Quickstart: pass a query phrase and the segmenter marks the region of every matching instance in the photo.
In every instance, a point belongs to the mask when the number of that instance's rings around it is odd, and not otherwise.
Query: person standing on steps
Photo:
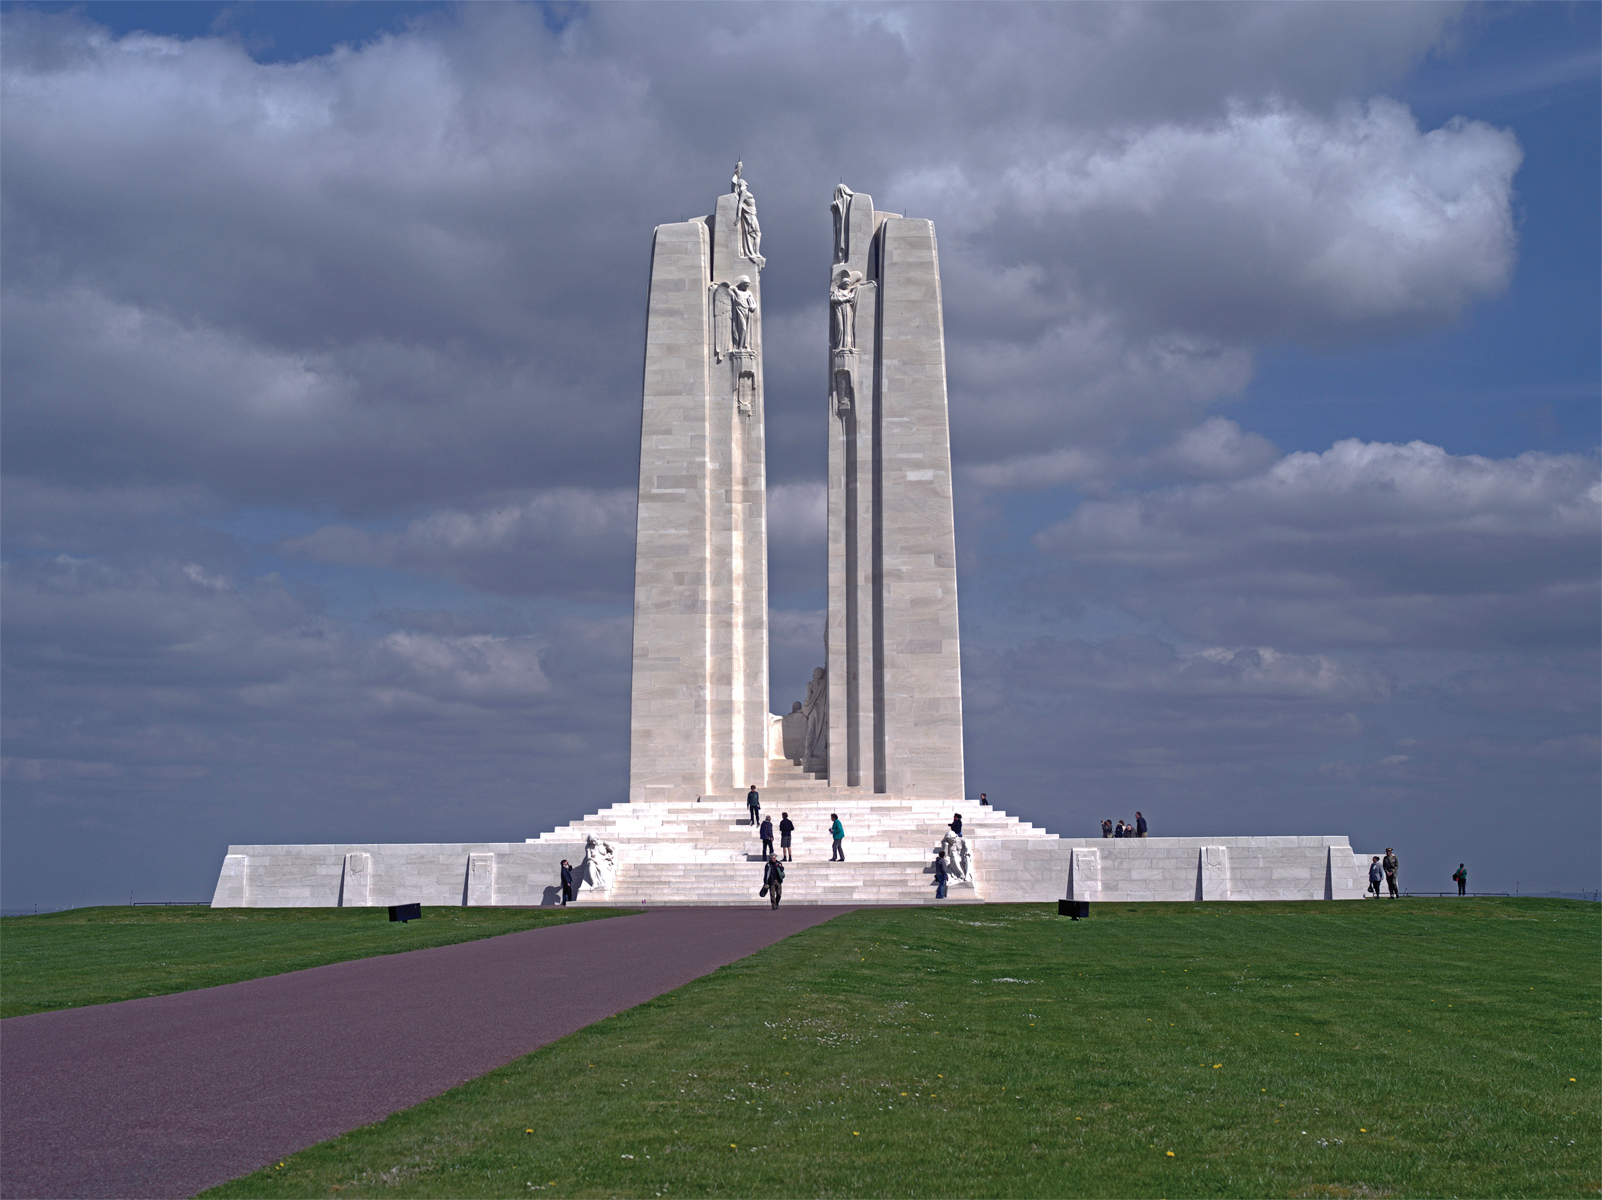
[[[763,879],[764,885],[763,890],[769,899],[772,909],[779,907],[785,870],[775,855],[770,854],[765,866]]]
[[[944,850],[936,850],[933,869],[936,888],[936,899],[939,900],[947,898],[948,871]]]
[[[789,818],[787,812],[781,812],[781,821],[779,826],[780,838],[780,847],[782,851],[783,861],[792,861],[792,837],[795,826]]]
[[[837,813],[831,813],[831,822],[830,830],[833,841],[833,853],[830,861],[837,861],[844,862],[843,841],[845,834],[844,828]]]
[[[982,792],[979,799],[980,806],[989,806],[989,802],[985,793]]]
[[[1460,863],[1459,867],[1452,877],[1458,886],[1458,895],[1461,897],[1466,895],[1466,884],[1467,876],[1465,864]]]
[[[760,798],[756,785],[753,783],[749,785],[749,789],[746,799],[750,820],[750,824],[754,827],[758,824],[758,818],[760,811]]]
[[[1399,898],[1398,879],[1399,862],[1392,848],[1387,847],[1382,864],[1390,898]]]
[[[759,832],[761,839],[762,847],[761,854],[765,861],[773,856],[773,825],[770,817],[763,819]]]
[[[569,861],[564,858],[561,862],[560,876],[561,884],[561,906],[565,906],[573,899],[573,869]]]
[[[962,817],[960,813],[954,813],[953,819],[948,827],[959,837],[963,837],[962,828]]]

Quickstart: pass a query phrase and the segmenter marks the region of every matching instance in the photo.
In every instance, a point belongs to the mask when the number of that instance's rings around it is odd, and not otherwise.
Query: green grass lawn
[[[366,957],[473,940],[556,923],[587,920],[633,910],[605,909],[514,909],[425,907],[423,920],[391,923],[384,908],[213,909],[198,907],[98,907],[41,915],[0,919],[0,1018],[185,991]]]
[[[1455,900],[1351,903],[1103,905],[1077,924],[1040,905],[862,911],[819,926],[413,1108],[205,1194],[218,1197],[337,1196],[1595,1196],[1602,1187],[1602,1113],[1599,1102],[1602,906],[1565,900]]]

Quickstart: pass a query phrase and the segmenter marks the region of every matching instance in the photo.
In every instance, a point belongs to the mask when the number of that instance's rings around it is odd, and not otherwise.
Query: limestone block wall
[[[1271,836],[1222,838],[1069,839],[977,839],[972,843],[980,898],[992,902],[1021,902],[1063,898],[1101,902],[1137,902],[1215,900],[1255,901],[1286,900],[1361,899],[1367,886],[1364,856],[1354,854],[1346,838],[1329,836]]]
[[[577,866],[585,854],[582,843],[506,843],[314,845],[230,845],[211,907],[365,907],[417,902],[427,905],[530,906],[554,903],[559,895],[560,863],[564,857]]]
[[[743,256],[737,198],[726,194],[710,217],[657,227],[653,246],[643,381],[632,674],[630,798],[637,801],[690,799],[705,792],[765,783],[769,751],[764,388],[761,351],[760,266]]]
[[[691,221],[657,227],[653,248],[645,357],[637,524],[631,708],[631,798],[674,797],[686,790],[693,794],[707,787],[710,656],[707,635],[709,570],[707,530],[709,496],[706,475],[709,446],[707,402],[710,366],[707,339],[710,242],[706,221]]]
[[[949,431],[938,251],[932,222],[872,211],[872,197],[859,193],[849,199],[849,254],[831,269],[862,277],[857,285],[854,346],[830,348],[829,572],[826,634],[829,699],[829,782],[832,788],[858,788],[952,802],[964,797],[960,662]]]
[[[932,221],[890,218],[881,225],[878,441],[881,497],[878,532],[881,577],[880,664],[882,687],[884,791],[956,800],[964,796],[963,733],[952,488],[939,262]]]

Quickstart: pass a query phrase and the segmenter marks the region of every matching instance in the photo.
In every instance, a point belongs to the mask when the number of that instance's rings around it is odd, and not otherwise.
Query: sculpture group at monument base
[[[776,819],[785,810],[796,824],[792,861],[786,864],[784,904],[922,905],[985,902],[1259,900],[1360,899],[1366,890],[1366,857],[1355,855],[1345,837],[1331,836],[1109,839],[1059,838],[994,808],[963,804],[964,836],[971,854],[972,881],[952,880],[947,900],[935,901],[932,861],[953,814],[951,803],[821,786],[764,790],[763,813]],[[610,888],[581,884],[574,903],[594,905],[755,905],[761,882],[761,846],[740,794],[689,801],[622,803],[522,843],[268,845],[230,846],[212,907],[356,907],[418,902],[428,905],[543,906],[560,902],[560,861],[582,867],[589,838],[612,851]],[[830,861],[829,814],[838,813],[847,831],[844,863]]]

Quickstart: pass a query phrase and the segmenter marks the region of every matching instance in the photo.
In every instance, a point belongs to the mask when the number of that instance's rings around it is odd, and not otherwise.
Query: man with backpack
[[[779,906],[785,872],[784,868],[776,856],[770,853],[764,870],[762,894],[770,899],[771,908],[775,910]]]

